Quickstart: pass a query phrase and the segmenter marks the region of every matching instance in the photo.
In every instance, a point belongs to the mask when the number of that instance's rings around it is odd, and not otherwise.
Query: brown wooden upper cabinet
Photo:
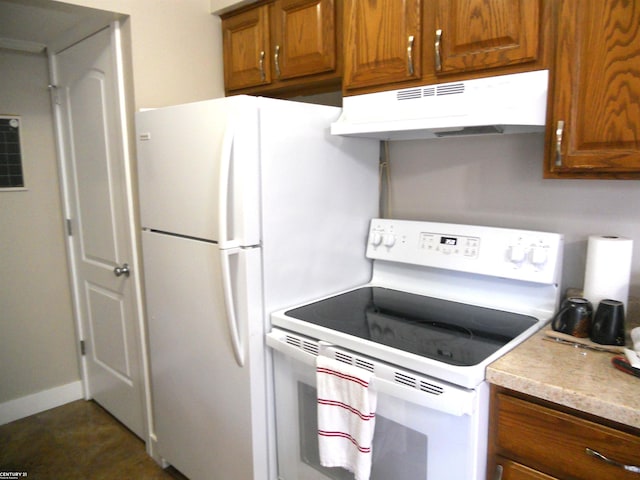
[[[423,84],[439,83],[483,76],[546,68],[542,37],[547,31],[542,21],[551,15],[549,1],[533,0],[383,0],[373,1],[345,0],[344,53],[345,57],[343,89],[346,95]]]
[[[553,89],[550,93],[550,112],[546,139],[547,149],[545,176],[551,178],[640,178],[640,0],[621,1],[615,0],[603,0],[596,2],[584,2],[577,0],[565,0],[560,3],[555,63],[553,70]]]
[[[344,50],[345,60],[343,85],[346,90],[376,85],[383,85],[415,79],[420,79],[421,75],[422,27],[421,29],[422,9],[421,0],[379,0],[375,1],[345,0]]]
[[[257,5],[222,16],[225,86],[227,93],[250,93],[286,90],[293,92],[304,88],[319,89],[327,85],[336,88],[340,85],[341,63],[339,44],[336,40],[341,13],[335,4],[341,5],[340,0],[277,0],[273,2],[261,2]]]
[[[537,0],[507,0],[497,1],[475,0],[436,0],[436,28],[432,33],[434,53],[434,68],[436,75],[452,73],[473,71],[536,61],[539,51],[541,2]]]
[[[271,84],[271,47],[269,27],[269,5],[263,5],[222,19],[224,68],[225,89],[229,91],[261,85]]]

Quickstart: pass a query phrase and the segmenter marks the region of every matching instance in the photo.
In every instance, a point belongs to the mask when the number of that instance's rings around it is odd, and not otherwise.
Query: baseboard
[[[161,466],[162,469],[165,469],[171,465],[168,462],[158,454],[157,441],[155,434],[151,434],[148,439],[146,446],[146,450],[148,455],[153,458],[156,463]]]
[[[0,404],[0,425],[8,423],[70,402],[84,398],[82,385],[82,381],[76,381],[57,387],[39,392]]]

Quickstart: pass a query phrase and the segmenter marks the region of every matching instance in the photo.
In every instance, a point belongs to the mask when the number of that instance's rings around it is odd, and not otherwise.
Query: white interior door
[[[52,59],[56,88],[55,105],[60,134],[64,182],[71,234],[70,238],[75,299],[81,337],[84,341],[83,365],[88,396],[98,402],[136,434],[144,438],[145,429],[143,399],[143,382],[140,351],[141,347],[137,316],[136,277],[133,241],[127,197],[126,145],[123,132],[114,32],[112,26],[55,55]]]

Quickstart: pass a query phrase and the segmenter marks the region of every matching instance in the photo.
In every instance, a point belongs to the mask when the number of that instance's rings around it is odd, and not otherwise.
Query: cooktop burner
[[[533,317],[509,312],[458,303],[381,287],[363,287],[355,290],[287,311],[288,316],[384,345],[457,366],[470,366],[478,364],[539,321]]]

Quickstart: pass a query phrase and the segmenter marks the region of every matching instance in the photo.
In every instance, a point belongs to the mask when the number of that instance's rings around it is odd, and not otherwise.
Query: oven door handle
[[[375,376],[374,374],[373,385],[378,393],[405,400],[418,405],[438,411],[457,416],[470,415],[474,412],[475,399],[477,394],[474,390],[467,390],[459,388],[451,387],[439,395],[431,393]],[[322,354],[325,349],[330,348],[335,349],[335,347],[323,341],[301,339],[298,335],[289,335],[285,332],[274,328],[266,337],[266,342],[268,346],[297,361],[315,368],[317,356]]]

